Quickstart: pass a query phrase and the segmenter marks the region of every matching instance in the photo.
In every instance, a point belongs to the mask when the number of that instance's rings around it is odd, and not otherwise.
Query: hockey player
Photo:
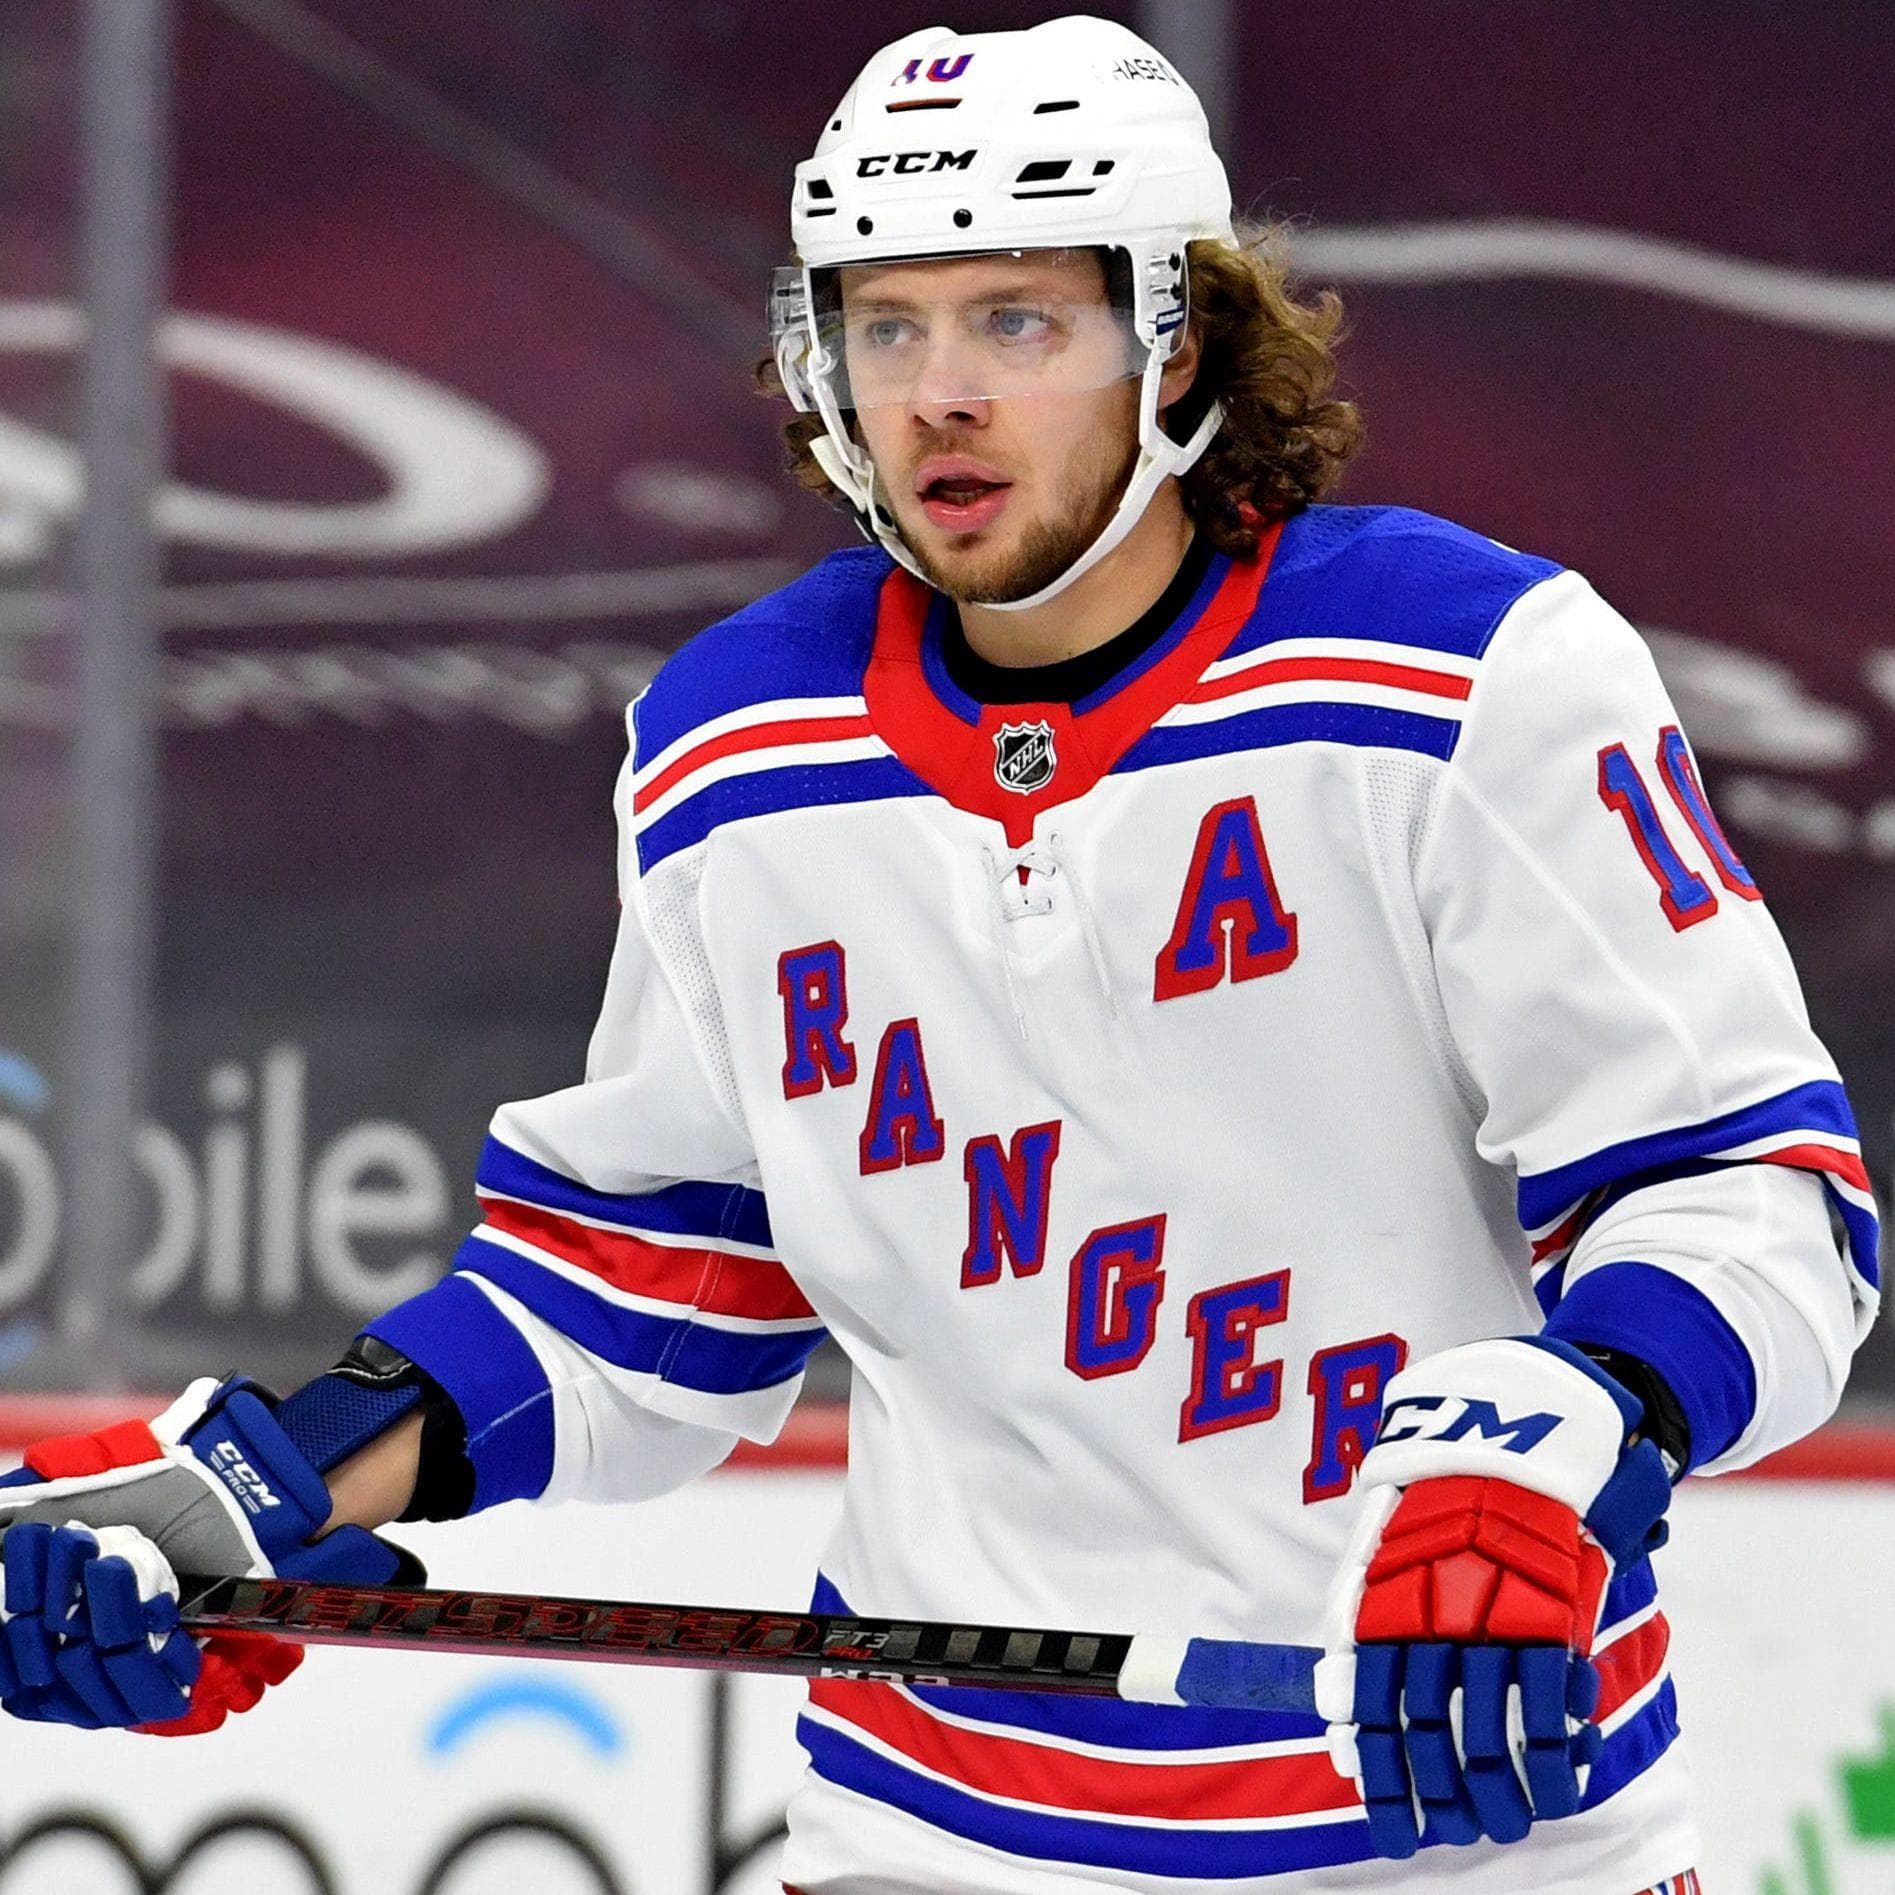
[[[1225,178],[1194,97],[1163,58],[1118,26],[1076,17],[1015,34],[918,33],[871,59],[795,179],[796,268],[778,280],[775,343],[799,470],[846,501],[871,539],[688,644],[634,707],[621,799],[623,919],[584,1084],[499,1111],[477,1177],[484,1218],[445,1281],[373,1323],[335,1371],[278,1405],[250,1385],[199,1383],[158,1424],[42,1446],[7,1489],[4,1700],[17,1715],[202,1729],[283,1669],[277,1647],[197,1650],[177,1631],[172,1569],[399,1574],[379,1525],[529,1499],[633,1500],[674,1487],[781,1425],[817,1339],[834,1335],[855,1367],[846,1506],[816,1596],[867,1613],[1324,1641],[1324,1719],[817,1683],[783,1873],[807,1895],[1045,1895],[1070,1886],[1194,1895],[1435,1887],[1603,1895],[1692,1888],[1698,1846],[1651,1561],[1673,1480],[1747,1465],[1827,1416],[1875,1303],[1876,1229],[1848,1107],[1755,886],[1709,812],[1690,751],[1639,639],[1578,575],[1419,513],[1319,504],[1355,441],[1353,412],[1329,396],[1334,309],[1292,301],[1269,253],[1236,242]]]

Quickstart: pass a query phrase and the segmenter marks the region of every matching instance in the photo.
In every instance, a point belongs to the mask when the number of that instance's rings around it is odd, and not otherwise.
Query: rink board
[[[264,1707],[209,1737],[181,1743],[0,1724],[0,1890],[6,1895],[114,1895],[140,1887],[131,1857],[173,1895],[292,1895],[329,1888],[339,1895],[582,1895],[775,1895],[773,1831],[802,1764],[790,1733],[800,1689],[795,1683],[587,1666],[320,1650]],[[1661,1557],[1682,1705],[1704,1801],[1706,1887],[1717,1895],[1883,1895],[1895,1877],[1895,1626],[1887,1575],[1895,1569],[1895,1483],[1833,1478],[1691,1484],[1677,1502],[1675,1544]],[[838,1503],[839,1474],[811,1465],[730,1471],[640,1509],[509,1507],[454,1527],[411,1530],[436,1582],[788,1606],[800,1603]],[[225,1818],[232,1829],[161,1878],[193,1834]],[[69,1830],[21,1843],[48,1820]]]

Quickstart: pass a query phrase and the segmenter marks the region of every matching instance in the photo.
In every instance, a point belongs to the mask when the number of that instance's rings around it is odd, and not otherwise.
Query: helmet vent
[[[894,113],[918,110],[935,110],[954,109],[962,101],[957,98],[921,97],[889,102],[885,108],[887,112]]]
[[[810,197],[828,201],[834,197],[833,188],[827,180],[819,177],[813,177],[807,180],[807,190]]]
[[[1074,163],[1073,159],[1036,160],[1025,165],[1014,180],[1016,188],[1010,193],[1016,200],[1047,198],[1078,197],[1094,194],[1094,185],[1063,185],[1058,182],[1066,178]]]
[[[1075,100],[1043,101],[1034,107],[1034,115],[1068,111],[1078,109],[1080,101]]]
[[[1074,185],[1061,183],[1072,170],[1074,159],[1036,160],[1025,165],[1016,176],[1011,196],[1016,200],[1091,196],[1096,188],[1093,184]]]

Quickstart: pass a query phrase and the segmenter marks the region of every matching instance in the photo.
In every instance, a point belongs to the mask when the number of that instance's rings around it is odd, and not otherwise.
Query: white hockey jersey
[[[1250,563],[1217,558],[1176,622],[1128,670],[1076,705],[982,707],[957,690],[940,655],[945,603],[872,549],[847,552],[691,642],[638,702],[620,804],[624,916],[585,1084],[500,1111],[477,1179],[485,1218],[443,1283],[370,1326],[445,1384],[467,1417],[479,1506],[521,1496],[631,1499],[667,1489],[780,1426],[825,1331],[854,1365],[846,1506],[816,1596],[862,1613],[1313,1642],[1384,1384],[1402,1362],[1469,1339],[1550,1329],[1650,1360],[1681,1394],[1699,1466],[1743,1465],[1827,1414],[1876,1293],[1876,1224],[1849,1109],[1753,882],[1714,822],[1675,716],[1638,638],[1576,575],[1410,511],[1315,507],[1290,520]],[[1696,1846],[1652,1569],[1616,1578],[1600,1643],[1606,1746],[1582,1813],[1513,1844],[1379,1863],[1316,1720],[827,1681],[812,1687],[785,1876],[809,1891],[1220,1891],[1434,1886],[1624,1894],[1691,1866]]]

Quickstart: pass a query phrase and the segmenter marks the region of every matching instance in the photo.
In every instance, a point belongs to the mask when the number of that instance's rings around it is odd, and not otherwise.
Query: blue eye
[[[997,338],[1007,342],[1022,342],[1040,340],[1050,331],[1050,321],[1043,312],[1027,307],[1004,307],[993,311],[989,321]]]
[[[905,325],[899,318],[886,317],[873,320],[865,326],[864,339],[871,346],[877,348],[892,348],[900,342]]]

